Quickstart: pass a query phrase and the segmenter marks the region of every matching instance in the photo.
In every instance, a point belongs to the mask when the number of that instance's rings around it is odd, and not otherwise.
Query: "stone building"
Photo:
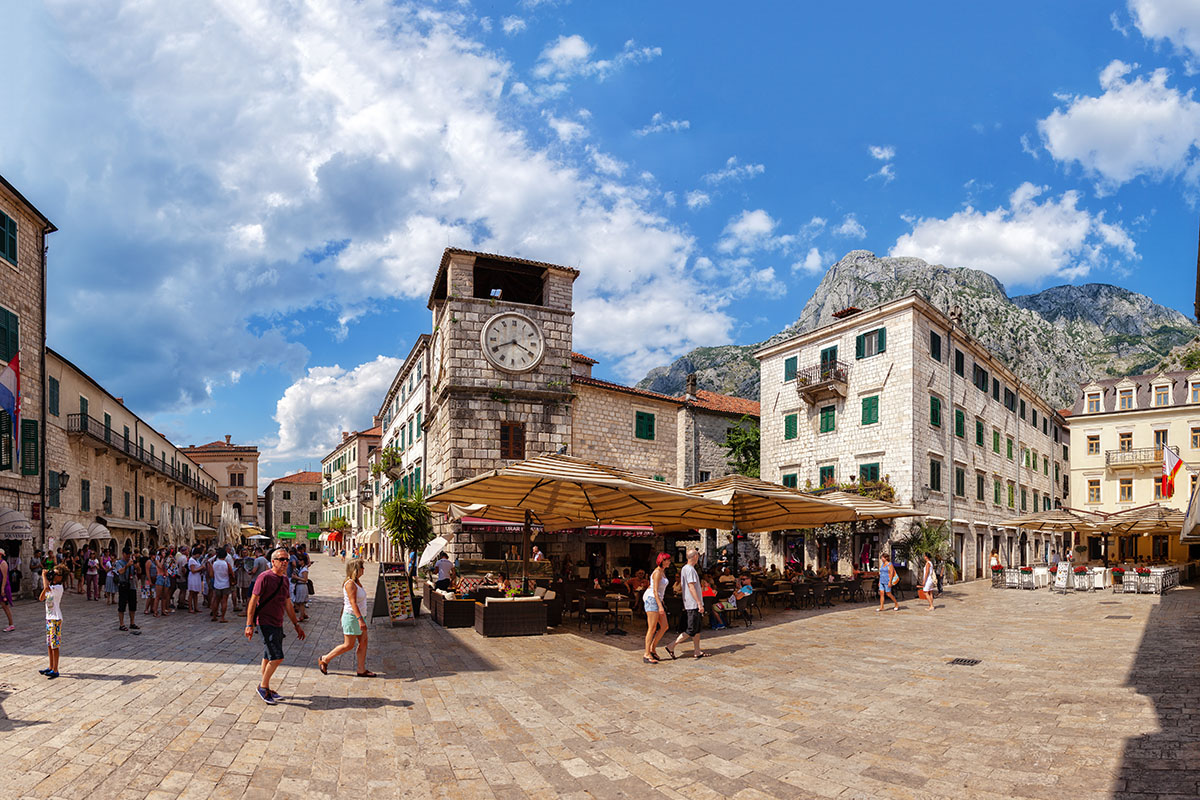
[[[302,542],[306,540],[316,540],[320,534],[322,472],[304,471],[275,479],[264,489],[265,534],[276,539],[292,539]]]
[[[1068,488],[1068,445],[1064,418],[952,320],[916,293],[869,310],[845,309],[833,324],[760,348],[762,421],[761,461],[763,479],[803,488],[818,488],[828,483],[886,480],[896,490],[895,502],[927,513],[927,523],[950,523],[955,558],[965,578],[981,577],[988,554],[996,549],[1005,565],[1045,560],[1048,548],[1063,546],[1059,534],[1027,534],[998,524],[1020,514],[1060,506]],[[762,542],[773,560],[793,559],[821,564],[858,562],[865,548],[871,558],[917,521],[902,521],[863,530],[851,540],[832,536],[774,535]]]
[[[257,505],[258,491],[258,468],[259,452],[256,446],[232,444],[230,435],[225,435],[224,440],[186,448],[187,455],[202,466],[215,480],[219,498],[218,507],[218,519],[222,503],[227,503],[235,510],[242,526],[256,526],[258,521]]]
[[[322,461],[321,502],[322,509],[321,526],[327,529],[335,519],[342,519],[348,524],[343,541],[348,549],[369,544],[366,540],[370,529],[366,526],[368,506],[364,503],[371,502],[370,459],[379,446],[381,438],[381,427],[376,427],[356,432],[342,432],[342,440]]]
[[[1200,461],[1200,370],[1144,374],[1100,380],[1082,385],[1069,417],[1072,454],[1071,507],[1110,513],[1158,502],[1185,511],[1196,484]],[[1182,545],[1178,536],[1157,535],[1132,539],[1121,536],[1108,558],[1123,561],[1133,555],[1157,560],[1186,561],[1200,558],[1200,545]],[[1163,448],[1171,448],[1184,463],[1171,498],[1162,496]],[[1105,556],[1103,537],[1089,536],[1079,543],[1088,547],[1087,558],[1099,559]]]
[[[20,421],[16,431],[8,413],[0,411],[0,545],[8,556],[26,563],[34,548],[43,544],[49,532],[43,514],[46,496],[45,455],[43,425],[45,416],[44,375],[46,287],[46,236],[58,229],[10,183],[0,175],[0,305],[0,369],[17,357],[20,381],[19,394]],[[22,591],[32,585],[32,580],[25,580]]]
[[[139,549],[188,542],[214,534],[219,509],[214,479],[202,467],[131,410],[85,372],[52,349],[46,349],[47,424],[46,428],[47,522],[49,546],[105,548],[120,552],[126,544]]]

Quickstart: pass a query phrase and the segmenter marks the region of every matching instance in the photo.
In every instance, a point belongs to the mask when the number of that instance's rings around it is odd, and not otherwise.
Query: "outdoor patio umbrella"
[[[819,499],[850,507],[855,511],[857,520],[878,520],[908,517],[926,516],[924,512],[852,493],[839,491],[828,491],[813,495]]]
[[[997,523],[1002,527],[1014,527],[1034,531],[1071,531],[1076,530],[1093,531],[1100,530],[1100,526],[1104,521],[1103,515],[1085,511],[1078,511],[1066,508],[1061,508],[1024,515]]]
[[[432,563],[434,560],[448,544],[448,538],[441,536],[432,539],[424,549],[417,564],[418,569]]]
[[[1147,535],[1154,533],[1179,533],[1184,523],[1185,512],[1158,504],[1151,504],[1110,514],[1102,526],[1116,534],[1132,535],[1136,534]]]

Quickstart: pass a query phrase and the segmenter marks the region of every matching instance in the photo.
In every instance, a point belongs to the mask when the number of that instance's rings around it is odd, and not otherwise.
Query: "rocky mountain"
[[[1034,294],[1010,298],[1001,283],[983,271],[929,264],[916,258],[878,257],[868,251],[852,251],[830,268],[794,323],[767,341],[750,345],[698,348],[669,365],[653,369],[637,386],[669,394],[682,393],[687,372],[696,371],[700,388],[758,399],[758,370],[752,352],[760,346],[829,324],[835,312],[852,305],[867,309],[917,291],[945,313],[956,304],[962,308],[964,328],[1051,402],[1064,406],[1072,404],[1079,384],[1097,376],[1135,373],[1158,368],[1176,348],[1185,349],[1200,333],[1200,327],[1177,311],[1160,306],[1147,297],[1106,283],[1053,287]]]

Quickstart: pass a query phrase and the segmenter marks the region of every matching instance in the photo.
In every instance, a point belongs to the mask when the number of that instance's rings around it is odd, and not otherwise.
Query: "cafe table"
[[[628,632],[620,627],[620,605],[622,601],[628,602],[629,598],[625,595],[620,593],[609,593],[605,595],[607,601],[612,615],[613,623],[613,627],[606,631],[604,635],[627,635]]]

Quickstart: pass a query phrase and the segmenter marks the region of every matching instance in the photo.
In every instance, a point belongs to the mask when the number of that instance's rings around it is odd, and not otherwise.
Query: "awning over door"
[[[33,539],[33,534],[29,521],[22,513],[10,508],[0,508],[0,539],[16,540]]]

